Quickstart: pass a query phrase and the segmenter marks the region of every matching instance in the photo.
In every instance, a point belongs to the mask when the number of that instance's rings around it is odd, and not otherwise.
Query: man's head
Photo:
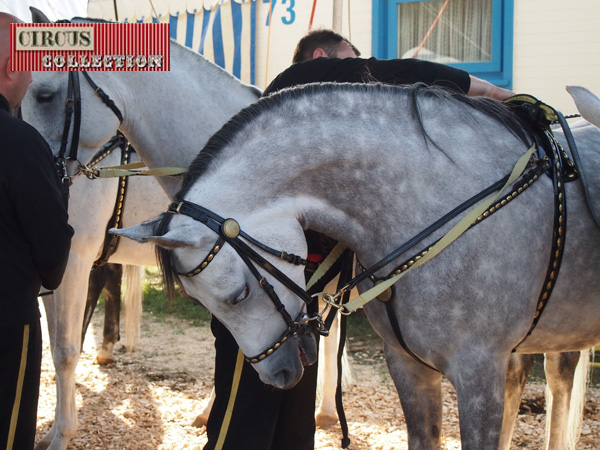
[[[0,94],[4,95],[9,103],[9,107],[13,109],[19,106],[32,80],[31,71],[12,71],[10,67],[11,60],[10,55],[10,23],[22,23],[22,21],[16,17],[9,14],[0,12]]]
[[[339,58],[357,57],[361,55],[356,47],[349,42],[346,38],[331,30],[324,29],[312,31],[302,38],[297,45],[293,58],[293,63],[315,59],[320,57]]]

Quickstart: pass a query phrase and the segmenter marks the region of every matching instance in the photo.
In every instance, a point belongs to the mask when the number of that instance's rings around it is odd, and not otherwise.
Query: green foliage
[[[190,321],[193,326],[204,326],[209,323],[211,316],[209,312],[204,307],[184,293],[182,289],[178,290],[171,300],[168,298],[162,287],[162,280],[157,268],[149,268],[146,268],[146,274],[144,280],[144,293],[143,308],[144,312],[149,313],[160,319],[164,319],[168,317],[173,317]]]

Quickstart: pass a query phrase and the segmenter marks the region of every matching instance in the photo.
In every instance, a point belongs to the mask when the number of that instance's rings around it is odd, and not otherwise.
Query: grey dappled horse
[[[528,153],[534,138],[502,105],[487,99],[473,99],[429,89],[377,86],[323,85],[282,92],[250,106],[215,135],[193,163],[177,198],[189,203],[171,205],[171,214],[118,233],[163,247],[163,265],[173,276],[182,273],[180,283],[230,329],[245,354],[251,359],[262,380],[280,388],[292,387],[302,376],[303,364],[312,362],[317,355],[311,334],[294,334],[306,321],[303,301],[275,277],[240,256],[235,224],[263,245],[297,255],[307,255],[302,229],[310,228],[334,238],[355,251],[362,266],[368,268],[455,207],[531,160],[527,173],[543,163]],[[440,254],[395,283],[392,308],[406,344],[417,358],[407,355],[393,332],[384,304],[376,299],[364,306],[370,322],[384,341],[388,366],[399,392],[408,427],[410,448],[439,448],[441,420],[440,380],[443,373],[457,390],[463,449],[498,449],[502,421],[507,364],[513,348],[521,353],[566,352],[589,348],[600,341],[600,285],[594,269],[600,261],[600,231],[590,217],[579,180],[561,186],[568,200],[569,220],[560,276],[550,284],[554,291],[539,322],[528,337],[546,275],[553,243],[561,247],[565,237],[553,239],[554,191],[550,177],[541,175],[514,199],[448,245]],[[258,247],[257,252],[296,284],[302,284],[302,268],[285,263]],[[581,155],[586,163],[594,207],[598,207],[597,177],[600,155],[590,152]],[[457,218],[419,244],[421,249],[441,238]],[[377,277],[385,277],[412,252],[376,272]],[[223,245],[218,244],[219,219],[231,217],[222,231]],[[262,292],[272,284],[279,301]],[[360,291],[371,289],[371,281],[361,281]]]

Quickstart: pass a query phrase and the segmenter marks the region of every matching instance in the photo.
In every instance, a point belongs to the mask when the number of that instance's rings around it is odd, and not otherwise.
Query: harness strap
[[[554,195],[554,206],[555,212],[554,217],[552,245],[550,255],[550,261],[546,272],[546,276],[539,296],[535,314],[531,325],[526,335],[517,346],[521,344],[533,331],[541,317],[543,311],[546,306],[552,292],[558,276],[564,251],[567,226],[567,210],[566,197],[564,193],[563,164],[563,156],[559,150],[559,144],[549,135],[552,149],[552,154],[551,176],[553,181]]]
[[[510,175],[500,190],[493,196],[478,205],[474,208],[465,216],[422,256],[417,259],[407,270],[384,281],[383,281],[367,291],[351,300],[345,305],[344,309],[346,313],[351,313],[362,307],[370,301],[384,292],[398,281],[411,270],[423,264],[436,256],[465,232],[477,218],[483,214],[496,200],[503,191],[510,185],[515,182],[525,169],[528,163],[530,158],[536,150],[535,143],[530,149],[517,160]]]
[[[329,271],[335,263],[340,257],[343,253],[346,247],[338,242],[333,249],[319,265],[317,269],[313,274],[307,283],[306,290],[308,291],[320,280],[327,275]]]
[[[107,226],[102,250],[100,255],[92,265],[92,270],[107,263],[109,258],[116,252],[120,239],[119,235],[108,233],[109,229],[114,228],[122,228],[122,215],[125,203],[128,184],[128,177],[121,177],[119,180],[117,195],[113,212]],[[121,141],[121,162],[125,163],[129,160],[131,148],[127,141]]]
[[[81,71],[81,72],[91,86],[99,96],[102,100],[113,112],[117,117],[122,124],[124,118],[121,112],[112,99],[99,87],[94,82],[86,71]],[[69,72],[72,73],[77,73],[75,72]]]
[[[347,317],[343,315],[339,315],[339,321],[340,333],[337,360],[337,383],[335,397],[336,409],[342,433],[341,447],[346,448],[350,445],[349,430],[343,405],[342,392],[342,360],[346,339]],[[352,278],[354,256],[353,252],[348,250],[344,253],[340,270],[340,277],[338,283],[338,289],[346,283]],[[325,322],[325,328],[329,331],[335,310],[333,309]],[[350,291],[344,293],[342,300],[342,305],[349,300]]]
[[[82,168],[81,171],[87,175],[89,179],[104,178],[122,177],[131,176],[166,176],[179,175],[185,173],[188,169],[176,167],[165,167],[152,169],[148,169],[146,165],[143,161],[132,163],[116,166],[111,166],[95,168]]]
[[[593,207],[590,198],[587,178],[584,172],[580,156],[571,131],[563,115],[558,111],[556,111],[557,120],[564,132],[565,138],[570,149],[575,164],[576,170],[581,180],[585,199],[588,209],[595,221],[596,225],[600,228],[600,220]]]
[[[75,110],[74,103],[75,105],[75,97],[80,98],[78,78],[75,72],[69,72],[69,80],[67,88],[67,98],[65,102],[65,122],[63,127],[63,131],[61,139],[61,145],[56,159],[64,160],[68,143],[69,135],[71,124]],[[72,142],[71,149],[71,154],[73,149],[73,140]],[[77,134],[79,134],[79,130],[76,130]],[[77,88],[75,91],[75,85],[76,84]]]
[[[79,77],[75,74],[77,73],[73,71],[68,73],[72,80],[73,90],[73,103],[74,113],[73,132],[69,155],[69,159],[76,161],[79,142],[81,123],[81,101]]]

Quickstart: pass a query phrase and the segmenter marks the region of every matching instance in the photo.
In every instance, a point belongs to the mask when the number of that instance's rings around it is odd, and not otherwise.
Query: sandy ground
[[[208,399],[212,384],[214,353],[209,327],[193,327],[181,320],[159,321],[147,314],[143,316],[141,341],[138,351],[126,355],[117,343],[118,362],[104,368],[93,363],[101,337],[101,314],[97,312],[87,336],[85,348],[77,369],[77,404],[80,427],[68,449],[129,450],[162,450],[201,449],[206,441],[205,429],[190,426]],[[380,351],[366,352],[350,341],[350,353],[353,381],[345,390],[344,398],[352,443],[350,450],[407,450],[406,428],[399,402]],[[537,411],[536,406],[543,405],[544,383],[529,383],[526,388],[524,404],[534,410],[519,415],[513,440],[512,449],[544,449],[545,413]],[[54,374],[46,332],[42,372],[42,382],[38,415],[38,440],[48,431],[54,420],[55,397]],[[582,435],[578,450],[595,450],[600,448],[600,389],[589,389]],[[444,382],[444,399],[443,449],[460,449],[455,393],[449,383]],[[340,432],[337,424],[329,430],[317,429],[315,449],[340,449]]]

